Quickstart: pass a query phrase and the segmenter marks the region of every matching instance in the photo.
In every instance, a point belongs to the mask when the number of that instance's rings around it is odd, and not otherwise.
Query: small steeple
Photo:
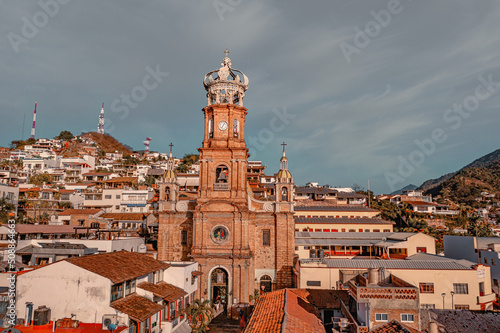
[[[281,145],[283,146],[283,151],[282,156],[280,160],[280,170],[277,175],[278,181],[281,180],[289,180],[293,179],[291,174],[288,170],[288,160],[286,156],[285,150],[286,144],[284,141]]]
[[[174,161],[172,153],[172,149],[173,145],[171,142],[169,146],[170,148],[169,157],[167,163],[167,170],[165,173],[165,180],[175,180],[176,178],[176,177],[174,169]]]

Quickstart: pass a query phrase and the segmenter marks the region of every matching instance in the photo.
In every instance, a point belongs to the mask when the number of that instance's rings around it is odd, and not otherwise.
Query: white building
[[[191,296],[180,287],[166,282],[166,277],[172,274],[168,269],[172,266],[143,254],[122,251],[72,258],[56,262],[38,269],[21,273],[17,278],[16,312],[18,317],[24,317],[28,325],[32,324],[34,310],[41,306],[45,306],[51,310],[51,321],[72,317],[72,313],[80,323],[96,323],[99,330],[107,319],[118,327],[128,327],[130,332],[136,333],[183,332],[191,332],[182,311],[186,306],[186,295]]]

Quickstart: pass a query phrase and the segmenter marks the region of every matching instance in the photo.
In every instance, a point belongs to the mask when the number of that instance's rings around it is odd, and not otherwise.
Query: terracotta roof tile
[[[316,206],[300,206],[300,200],[295,208],[295,211],[328,211],[351,212],[379,212],[378,210],[362,205],[348,205]]]
[[[135,278],[163,269],[170,267],[170,265],[157,260],[147,255],[134,252],[122,251],[117,252],[105,253],[100,254],[69,258],[67,261],[75,265],[109,279],[114,283],[120,283]]]
[[[149,213],[105,213],[99,216],[102,218],[124,221],[142,221],[150,215]]]
[[[124,298],[119,299],[111,302],[110,306],[115,309],[130,316],[133,319],[139,322],[141,322],[163,309],[162,306],[149,300],[134,293]]]
[[[175,301],[182,298],[184,296],[188,294],[182,289],[172,285],[165,282],[161,282],[157,284],[147,282],[143,282],[139,284],[138,283],[137,287],[152,292],[155,296],[161,297],[170,302],[174,302]]]
[[[300,332],[323,333],[326,331],[318,317],[319,313],[317,309],[305,299],[300,296],[301,291],[296,292],[292,289],[283,289],[261,295],[258,299],[253,313],[247,326],[244,333],[257,332],[264,332],[268,333],[275,332]]]
[[[396,224],[393,222],[384,220],[376,217],[372,218],[367,217],[353,218],[343,218],[327,217],[323,218],[313,217],[310,218],[306,217],[294,217],[295,223],[298,224],[392,224]]]
[[[86,215],[94,215],[101,211],[101,209],[67,209],[58,214],[58,215],[62,216],[79,214]]]

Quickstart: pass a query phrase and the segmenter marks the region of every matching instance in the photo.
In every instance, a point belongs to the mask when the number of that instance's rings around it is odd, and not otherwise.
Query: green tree
[[[210,301],[206,300],[202,302],[201,300],[197,299],[185,310],[186,315],[191,319],[191,327],[193,332],[197,333],[206,332],[209,324],[214,316],[214,311],[210,305]]]
[[[197,162],[198,162],[199,158],[199,154],[185,154],[183,158],[183,164],[189,166]]]
[[[70,141],[72,140],[74,136],[70,131],[64,130],[63,132],[62,130],[57,138],[60,140]]]
[[[39,185],[43,185],[43,183],[48,184],[52,184],[53,180],[53,176],[45,172],[45,173],[40,174],[36,174],[30,177],[29,182],[30,184]]]
[[[3,223],[7,223],[8,219],[9,221],[9,217],[8,213],[12,212],[15,208],[15,204],[14,206],[7,198],[3,197],[1,198],[0,199],[0,222]]]
[[[186,166],[186,165],[182,163],[177,166],[176,171],[179,173],[187,173],[188,171],[188,166]]]

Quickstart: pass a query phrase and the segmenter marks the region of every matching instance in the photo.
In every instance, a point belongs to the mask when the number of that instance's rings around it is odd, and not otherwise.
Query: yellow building
[[[412,259],[398,260],[370,260],[330,259],[300,259],[297,263],[295,270],[295,281],[298,288],[337,289],[348,289],[350,280],[361,273],[366,273],[369,268],[379,269],[379,273],[382,277],[392,274],[418,288],[419,302],[419,307],[423,309],[464,309],[477,310],[492,309],[492,303],[495,299],[495,295],[492,291],[490,275],[490,267],[463,260],[458,260],[426,254],[416,254]]]

